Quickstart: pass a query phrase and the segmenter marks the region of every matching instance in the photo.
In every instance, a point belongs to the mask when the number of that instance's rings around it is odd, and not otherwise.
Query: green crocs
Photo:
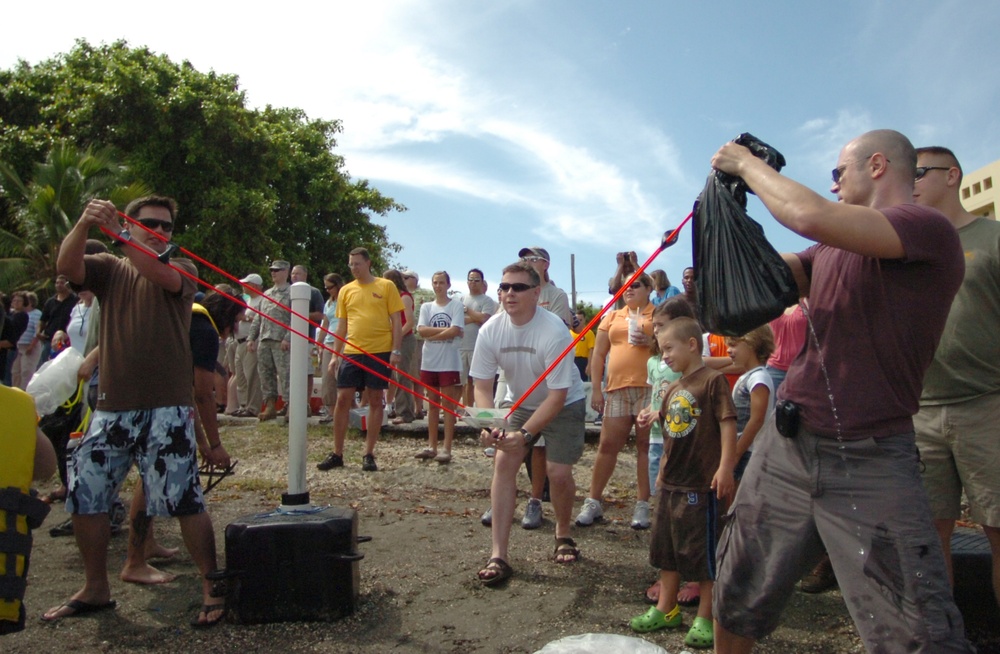
[[[711,648],[714,643],[714,632],[712,620],[700,617],[696,617],[684,641],[687,646],[698,648]]]
[[[665,628],[670,629],[674,629],[681,626],[682,618],[678,605],[668,613],[664,613],[653,606],[648,609],[646,613],[631,619],[630,624],[633,631],[640,633],[646,633]]]

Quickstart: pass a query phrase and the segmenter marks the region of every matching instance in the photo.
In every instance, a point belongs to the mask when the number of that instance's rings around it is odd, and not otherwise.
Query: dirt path
[[[46,625],[37,619],[44,610],[67,599],[83,583],[79,556],[72,538],[50,538],[47,528],[64,520],[64,506],[58,505],[36,536],[27,599],[29,617],[26,631],[0,639],[0,651],[13,653],[178,651],[221,652],[532,652],[562,636],[590,632],[630,635],[627,619],[646,610],[641,593],[655,575],[647,563],[648,533],[630,530],[634,455],[624,452],[608,490],[612,503],[606,523],[575,533],[585,559],[575,566],[560,566],[552,562],[553,528],[549,506],[544,526],[535,532],[513,527],[511,563],[517,574],[505,588],[483,589],[474,575],[489,555],[489,533],[478,521],[487,504],[490,462],[471,440],[460,438],[451,465],[423,464],[411,458],[423,442],[403,435],[385,439],[377,450],[379,473],[361,473],[359,439],[349,439],[346,468],[322,474],[313,467],[330,447],[329,429],[316,426],[310,428],[308,481],[313,503],[353,507],[359,512],[360,532],[373,540],[361,546],[361,594],[355,614],[332,623],[280,623],[248,626],[225,624],[208,631],[196,631],[187,626],[199,603],[197,572],[185,552],[163,568],[181,575],[175,583],[149,588],[112,580],[117,610]],[[227,449],[240,461],[237,477],[226,480],[208,496],[222,561],[224,526],[239,517],[274,510],[285,487],[287,435],[280,426],[259,427],[249,422],[224,428]],[[757,651],[838,653],[863,651],[839,593],[831,592],[817,596],[795,593],[780,627]],[[682,650],[683,628],[680,633],[654,633],[645,637],[674,654]],[[157,537],[167,546],[182,546],[176,523],[164,519],[156,524]],[[985,613],[991,627],[980,632],[980,652],[989,651],[997,641],[995,612]],[[586,486],[595,450],[590,444],[577,470],[577,484]],[[125,535],[113,538],[109,561],[115,571],[124,557]],[[685,624],[690,624],[694,609],[687,609]]]

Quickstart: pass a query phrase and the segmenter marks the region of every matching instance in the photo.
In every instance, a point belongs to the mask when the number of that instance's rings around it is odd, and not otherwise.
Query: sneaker
[[[343,458],[341,455],[334,453],[330,453],[323,461],[317,464],[317,468],[322,471],[327,471],[334,468],[340,468],[344,466]]]
[[[590,526],[596,521],[601,521],[603,518],[603,513],[601,505],[598,501],[588,497],[584,500],[584,504],[575,521],[577,526]]]
[[[603,414],[598,414],[592,423],[596,426],[601,426],[603,422]]]
[[[480,520],[482,525],[487,527],[491,527],[492,523],[492,507],[489,507],[482,515]]]
[[[536,529],[542,526],[542,515],[543,513],[541,501],[532,497],[528,503],[521,523],[522,529]]]
[[[375,457],[371,454],[365,454],[363,457],[363,461],[362,470],[368,472],[373,472],[378,470],[375,460]]]
[[[441,464],[447,464],[451,462],[452,458],[451,452],[445,451],[442,452],[433,457],[435,461]]]
[[[649,502],[640,500],[636,502],[632,518],[631,525],[632,529],[639,530],[649,529],[650,525],[650,506]]]
[[[437,452],[429,448],[426,448],[414,455],[414,458],[421,460],[426,460],[433,459],[437,456]]]
[[[824,555],[818,564],[800,581],[800,590],[807,593],[820,593],[835,587],[838,583],[836,578],[828,555]]]
[[[491,458],[495,457],[496,451],[497,450],[493,447],[488,447],[484,449],[484,455],[489,458]]]

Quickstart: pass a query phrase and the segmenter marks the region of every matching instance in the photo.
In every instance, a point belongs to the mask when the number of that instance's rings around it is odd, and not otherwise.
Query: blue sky
[[[703,185],[715,149],[745,130],[779,148],[789,162],[784,173],[828,197],[829,175],[842,144],[866,130],[886,127],[901,130],[918,145],[939,144],[953,148],[968,171],[1000,158],[1000,88],[994,66],[1000,59],[1000,5],[993,1],[694,2],[557,0],[291,3],[234,11],[228,3],[174,2],[169,7],[120,2],[48,2],[45,33],[11,26],[40,26],[38,8],[22,2],[3,10],[7,28],[0,42],[0,66],[11,67],[20,58],[33,63],[71,49],[76,37],[99,43],[123,38],[204,70],[238,74],[252,105],[299,106],[311,117],[343,120],[338,150],[352,176],[366,179],[410,209],[384,218],[390,239],[403,246],[396,263],[416,270],[427,289],[432,271],[447,269],[461,292],[468,268],[482,267],[494,293],[500,270],[526,245],[542,245],[553,255],[551,276],[570,292],[570,254],[575,255],[578,299],[603,305],[616,251],[636,249],[642,262],[655,248],[661,234],[683,220]],[[780,252],[800,249],[808,243],[774,222],[754,199],[749,208]],[[691,256],[688,229],[679,243],[654,261],[676,285]]]

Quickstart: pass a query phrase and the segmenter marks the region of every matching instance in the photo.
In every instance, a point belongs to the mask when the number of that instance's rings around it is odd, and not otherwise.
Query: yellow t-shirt
[[[575,357],[589,358],[591,352],[595,346],[596,338],[592,330],[587,330],[585,335],[577,343],[575,347]],[[579,334],[570,329],[571,338],[575,339]]]
[[[342,288],[338,297],[336,317],[347,322],[347,343],[344,349],[344,354],[360,354],[362,350],[374,354],[391,352],[392,348],[392,326],[390,318],[391,314],[403,311],[403,304],[398,290],[391,281],[383,278],[375,278],[371,284],[361,284],[356,280],[347,284]]]

